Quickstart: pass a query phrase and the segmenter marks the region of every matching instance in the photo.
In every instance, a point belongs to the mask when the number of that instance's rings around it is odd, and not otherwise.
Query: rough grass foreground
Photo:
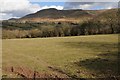
[[[28,78],[74,78],[99,78],[110,77],[114,77],[118,76],[118,66],[119,68],[118,61],[118,34],[114,34],[110,35],[101,35],[81,36],[70,37],[46,38],[41,38],[21,39],[9,39],[3,40],[3,58],[3,70],[2,68],[3,73],[3,77],[19,78],[23,77]]]

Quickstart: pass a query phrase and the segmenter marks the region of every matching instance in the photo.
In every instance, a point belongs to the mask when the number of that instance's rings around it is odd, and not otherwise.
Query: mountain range
[[[29,14],[18,19],[13,18],[8,20],[12,21],[27,22],[25,21],[30,22],[44,22],[42,21],[47,22],[59,22],[63,21],[64,23],[64,21],[71,22],[80,22],[87,21],[91,19],[98,19],[102,20],[106,18],[108,15],[112,17],[112,18],[116,18],[117,17],[116,15],[118,11],[117,7],[116,9],[97,10],[85,10],[79,9],[63,10],[59,10],[53,8],[47,9],[46,9],[38,11],[35,13]]]

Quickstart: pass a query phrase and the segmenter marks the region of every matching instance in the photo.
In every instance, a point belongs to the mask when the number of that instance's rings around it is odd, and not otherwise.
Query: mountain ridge
[[[113,15],[110,13],[116,13],[117,9],[113,9],[97,10],[85,10],[79,9],[63,10],[58,10],[54,8],[48,8],[50,9],[45,9],[38,11],[35,13],[29,14],[22,17],[18,19],[8,19],[11,21],[26,22],[82,22],[87,21],[94,18],[95,19],[102,19],[100,18],[99,17],[99,16],[103,16],[104,18],[104,14],[106,14]]]
[[[50,9],[46,9],[38,11],[35,13],[29,14],[19,19],[33,18],[37,18],[35,17],[40,18],[51,18],[55,19],[62,18],[75,18],[85,15],[87,15],[92,16],[90,14],[85,11],[80,9],[70,10],[59,10],[52,8],[48,8]]]

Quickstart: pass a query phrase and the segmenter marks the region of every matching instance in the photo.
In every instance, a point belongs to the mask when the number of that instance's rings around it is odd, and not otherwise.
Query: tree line
[[[111,20],[103,21],[96,20],[92,20],[90,21],[86,21],[82,23],[65,22],[47,22],[31,23],[32,22],[19,23],[13,22],[3,21],[3,24],[2,28],[3,26],[2,37],[3,39],[18,38],[36,38],[41,37],[39,38],[46,37],[56,37],[73,36],[88,35],[105,34],[113,34],[120,33],[120,23],[119,25],[118,21],[114,20],[115,21]]]

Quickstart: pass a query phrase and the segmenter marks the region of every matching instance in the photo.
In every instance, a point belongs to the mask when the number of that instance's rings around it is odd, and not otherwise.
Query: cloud
[[[12,14],[0,13],[0,18],[1,20],[5,19],[9,17],[12,17]]]
[[[84,5],[79,5],[78,8],[83,9],[87,9],[91,7],[93,5],[86,4]]]
[[[40,6],[40,5],[36,3],[34,4],[29,2],[31,1],[28,0],[4,0],[0,1],[1,6],[0,4],[0,20],[8,19],[13,18],[19,18],[31,13],[34,13],[40,10],[50,8],[55,8],[59,10],[62,10],[63,8],[63,6],[56,6],[58,5],[54,6],[56,5],[46,6],[48,5],[44,6]]]
[[[90,10],[93,9],[91,10],[100,9],[106,9],[117,8],[118,7],[118,3],[116,2],[66,2],[64,8],[65,9],[83,9]]]
[[[13,18],[20,17],[21,17],[27,14],[36,12],[36,11],[40,10],[40,6],[37,4],[32,4],[27,0],[4,0],[0,1],[1,6],[0,4],[0,18],[1,20],[6,19],[12,18],[15,17]]]

